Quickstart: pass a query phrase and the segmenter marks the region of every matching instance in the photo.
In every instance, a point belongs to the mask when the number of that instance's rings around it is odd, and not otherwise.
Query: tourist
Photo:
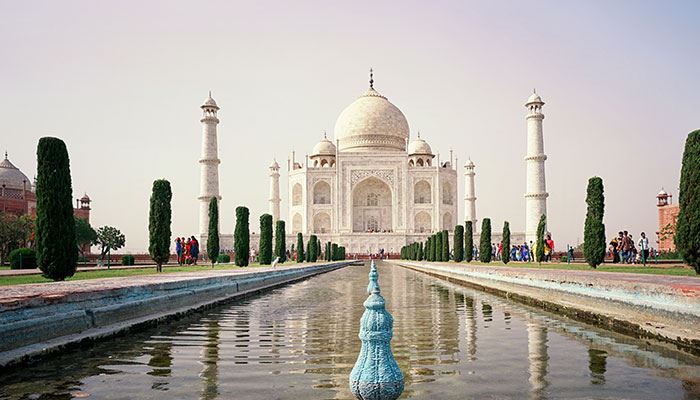
[[[197,240],[193,235],[191,238],[191,242],[190,247],[191,245],[190,253],[193,263],[193,265],[197,265],[197,263],[199,255],[199,244]]]
[[[637,251],[634,240],[633,241],[632,234],[628,236],[630,242],[629,263],[633,264],[636,263],[637,259]]]
[[[518,260],[519,262],[520,255],[518,254],[519,252],[517,247],[515,246],[517,245],[513,245],[511,251],[511,260],[515,261]]]
[[[610,246],[609,248],[612,255],[613,261],[613,263],[619,263],[620,261],[620,255],[621,243],[617,236],[611,240],[609,244]],[[623,232],[619,232],[620,237],[622,233]]]
[[[184,250],[184,262],[185,264],[189,264],[191,260],[191,240],[188,238],[185,243]]]
[[[621,240],[621,247],[622,251],[620,256],[622,263],[629,263],[629,259],[631,251],[632,243],[628,235],[628,231],[623,231],[620,238]]]
[[[645,234],[645,232],[641,232],[641,237],[639,240],[638,245],[641,251],[641,253],[642,261],[646,263],[647,260],[648,262],[650,252],[649,251],[649,243],[648,239]]]
[[[498,243],[497,254],[496,260],[497,259],[499,262],[502,258],[503,250],[503,243],[502,241]]]
[[[530,262],[531,260],[531,255],[527,244],[526,242],[521,246],[520,247],[521,252],[520,259],[524,262]]]
[[[528,248],[529,254],[528,262],[533,262],[535,258],[535,250],[534,246],[533,241],[530,241]],[[526,244],[527,246],[527,243]]]
[[[551,237],[551,234],[548,233],[546,236],[545,245],[545,261],[551,262],[553,253],[554,251],[554,242]]]
[[[183,246],[182,245],[181,240],[178,236],[175,241],[176,245],[175,250],[176,252],[178,265],[182,265]]]

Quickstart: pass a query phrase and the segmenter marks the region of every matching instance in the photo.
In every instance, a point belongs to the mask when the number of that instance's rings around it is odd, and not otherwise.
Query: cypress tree
[[[418,244],[418,255],[417,260],[422,261],[424,256],[424,249],[423,244],[424,243],[420,242]]]
[[[438,254],[439,254],[438,250],[439,244],[438,235],[437,233],[432,235],[433,240],[432,241],[431,251],[432,261],[437,262],[435,261],[439,261]]]
[[[331,247],[331,243],[329,240],[326,244],[325,253],[325,259],[326,261],[330,261],[332,260]]]
[[[536,247],[536,258],[539,264],[541,263],[544,257],[544,238],[546,227],[546,216],[543,214],[540,219],[537,230]]]
[[[215,262],[217,261],[220,249],[219,236],[219,223],[218,200],[216,197],[212,197],[209,204],[209,211],[208,209],[209,221],[207,243],[207,254],[210,259],[213,268]]]
[[[606,244],[605,227],[603,223],[604,209],[604,188],[602,179],[599,177],[591,177],[588,182],[586,202],[587,204],[587,210],[584,229],[584,256],[588,264],[594,268],[603,263],[606,251]]]
[[[72,203],[72,186],[69,156],[65,144],[61,139],[50,137],[44,137],[39,140],[37,151],[38,164],[37,168],[36,205],[36,241],[38,265],[45,277],[58,281],[63,281],[67,277],[73,276],[77,268],[78,252],[75,230],[75,222]]]
[[[473,233],[473,226],[472,221],[466,221],[465,226],[465,242],[464,246],[465,256],[465,260],[470,263],[473,259],[474,250]]]
[[[480,239],[479,256],[481,262],[486,263],[490,263],[492,255],[491,240],[491,222],[489,218],[484,218],[482,221],[482,226]]]
[[[317,262],[318,258],[318,240],[316,236],[317,235],[311,235],[309,240],[308,247],[308,260],[311,262]]]
[[[442,261],[446,262],[450,261],[449,238],[449,233],[446,229],[442,232],[443,236],[443,246]]]
[[[158,273],[162,271],[162,264],[168,262],[170,255],[171,223],[171,204],[172,194],[170,182],[166,180],[157,180],[153,182],[152,194],[150,200],[149,225],[149,254],[156,264]]]
[[[316,253],[316,258],[317,260],[321,258],[321,254],[322,244],[320,240],[320,239],[317,238]]]
[[[258,257],[258,262],[262,265],[269,265],[272,261],[272,244],[273,236],[272,223],[273,217],[269,214],[264,214],[260,216],[260,239]]]
[[[510,239],[510,235],[511,235],[508,221],[505,221],[503,226],[502,237],[502,260],[505,265],[510,261],[510,246],[511,248]]]
[[[454,262],[462,262],[464,259],[464,227],[461,225],[456,225],[454,233]]]
[[[303,235],[300,231],[297,235],[297,262],[300,263],[304,262],[305,258],[304,249]]]
[[[286,234],[285,221],[281,220],[276,221],[275,234],[275,253],[276,257],[279,257],[279,262],[283,264],[286,260]]]
[[[700,130],[696,130],[687,136],[682,162],[679,198],[679,213],[677,218],[675,240],[676,247],[684,261],[695,269],[696,273],[700,275]]]
[[[236,266],[248,266],[250,254],[249,245],[250,241],[249,224],[249,211],[247,207],[240,206],[235,209],[236,219],[236,224],[234,232],[234,240],[235,262]]]
[[[331,253],[332,257],[332,261],[336,261],[339,260],[339,248],[337,244],[336,243],[332,243],[332,248]]]

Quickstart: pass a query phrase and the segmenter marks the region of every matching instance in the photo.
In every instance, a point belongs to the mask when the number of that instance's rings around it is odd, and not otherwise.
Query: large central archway
[[[393,229],[392,212],[392,194],[391,189],[387,183],[375,177],[371,177],[362,181],[354,188],[353,193],[352,213],[353,217],[353,232],[388,232]]]

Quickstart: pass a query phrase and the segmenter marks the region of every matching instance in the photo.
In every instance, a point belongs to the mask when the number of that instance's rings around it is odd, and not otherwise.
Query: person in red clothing
[[[545,246],[545,251],[547,254],[545,261],[551,261],[553,252],[554,252],[554,242],[551,237],[551,233],[546,235]]]

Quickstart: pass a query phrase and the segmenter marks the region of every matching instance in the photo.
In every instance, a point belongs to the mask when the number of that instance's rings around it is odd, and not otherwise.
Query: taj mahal
[[[297,160],[294,151],[287,163],[289,208],[285,218],[281,211],[280,180],[281,166],[274,160],[269,167],[269,212],[275,221],[285,219],[288,247],[300,232],[306,237],[314,233],[322,242],[330,241],[346,247],[348,253],[373,253],[383,249],[388,252],[396,252],[404,245],[426,240],[433,233],[443,230],[453,233],[456,224],[465,223],[458,219],[458,166],[451,150],[449,159],[442,160],[419,133],[412,138],[407,117],[388,98],[375,89],[373,75],[370,70],[369,88],[342,111],[336,121],[332,140],[325,134],[306,157]],[[526,220],[524,233],[514,233],[511,240],[516,243],[534,239],[540,215],[546,214],[545,160],[542,127],[544,101],[534,92],[526,102],[527,116],[526,192],[525,197]],[[213,197],[221,200],[219,189],[219,167],[217,131],[219,107],[210,94],[201,107],[203,130],[200,165],[201,171],[199,229],[201,242],[205,245],[208,231],[208,204]],[[475,231],[479,229],[476,211],[475,164],[470,158],[464,165],[464,221],[471,221]],[[229,234],[220,234],[221,248],[233,248],[233,237]],[[493,242],[500,241],[500,229],[494,229]],[[251,236],[251,247],[257,251],[257,237]],[[255,219],[251,217],[251,229],[255,227]]]

